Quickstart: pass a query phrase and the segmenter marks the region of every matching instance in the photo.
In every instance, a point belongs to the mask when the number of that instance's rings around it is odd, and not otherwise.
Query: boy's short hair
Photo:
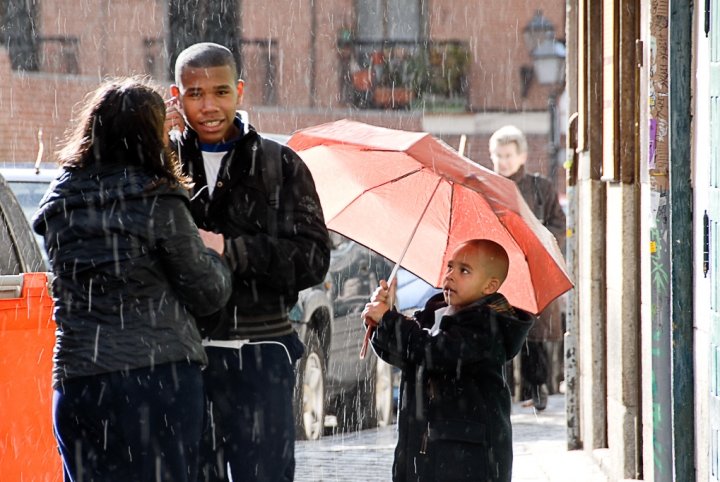
[[[232,52],[227,48],[218,44],[209,42],[195,44],[187,48],[180,53],[175,64],[175,84],[181,86],[181,76],[182,70],[186,67],[204,68],[229,66],[234,76],[235,83],[240,79],[237,72],[237,65]]]
[[[516,143],[518,154],[527,152],[527,141],[523,132],[518,128],[509,124],[497,130],[490,138],[489,144],[490,154],[494,153],[498,146],[505,145],[512,143]]]
[[[487,273],[491,276],[498,279],[499,283],[498,288],[503,284],[507,276],[509,268],[509,258],[505,249],[499,244],[493,241],[486,239],[472,239],[462,244],[469,245],[482,252],[491,262],[487,263],[484,267]]]

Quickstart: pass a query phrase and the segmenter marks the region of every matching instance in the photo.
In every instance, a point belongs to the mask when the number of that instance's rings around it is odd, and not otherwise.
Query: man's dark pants
[[[201,442],[199,482],[229,481],[228,465],[234,482],[289,482],[293,480],[295,467],[294,451],[295,429],[292,401],[295,381],[294,362],[302,355],[303,347],[295,333],[281,338],[282,344],[262,342],[243,346],[241,350],[229,348],[206,347],[210,365],[203,373],[206,391],[211,409],[210,425]]]
[[[523,384],[527,392],[523,398],[528,399],[532,397],[532,390],[538,390],[541,385],[549,383],[550,369],[550,363],[548,355],[543,342],[527,341],[520,352],[521,364],[521,369]]]
[[[53,400],[54,431],[63,460],[65,481],[102,482],[195,482],[197,473],[198,447],[203,425],[204,406],[201,369],[196,363],[178,362],[131,370],[70,379],[54,391]]]

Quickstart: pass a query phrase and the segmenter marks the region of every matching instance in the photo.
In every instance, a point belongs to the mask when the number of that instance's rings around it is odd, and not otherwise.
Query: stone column
[[[578,367],[580,382],[579,396],[581,401],[580,411],[581,433],[584,449],[589,450],[607,447],[606,428],[606,330],[605,241],[605,224],[606,184],[598,180],[590,179],[586,167],[590,164],[589,153],[585,152],[580,155],[580,173],[577,185],[578,205],[578,273],[577,287],[579,294],[577,311],[579,324],[578,330],[579,346]]]
[[[607,259],[607,402],[608,444],[611,456],[613,477],[617,479],[632,479],[636,477],[637,461],[638,428],[640,386],[638,372],[639,353],[638,349],[639,321],[639,291],[638,287],[639,263],[637,236],[639,189],[635,184],[611,183],[607,185]]]

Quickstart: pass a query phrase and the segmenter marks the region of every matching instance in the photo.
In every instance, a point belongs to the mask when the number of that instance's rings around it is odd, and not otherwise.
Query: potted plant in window
[[[383,58],[383,63],[382,76],[373,92],[375,104],[379,107],[384,108],[400,108],[409,106],[415,97],[414,82],[414,73],[411,69],[412,52],[407,49],[390,47],[385,50]]]

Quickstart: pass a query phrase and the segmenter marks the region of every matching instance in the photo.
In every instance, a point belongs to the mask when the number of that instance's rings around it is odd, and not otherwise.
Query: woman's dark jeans
[[[203,425],[204,403],[201,369],[196,363],[176,362],[144,368],[65,380],[54,392],[53,405],[54,430],[62,457],[66,482],[158,482],[195,482],[197,477],[198,447]]]

